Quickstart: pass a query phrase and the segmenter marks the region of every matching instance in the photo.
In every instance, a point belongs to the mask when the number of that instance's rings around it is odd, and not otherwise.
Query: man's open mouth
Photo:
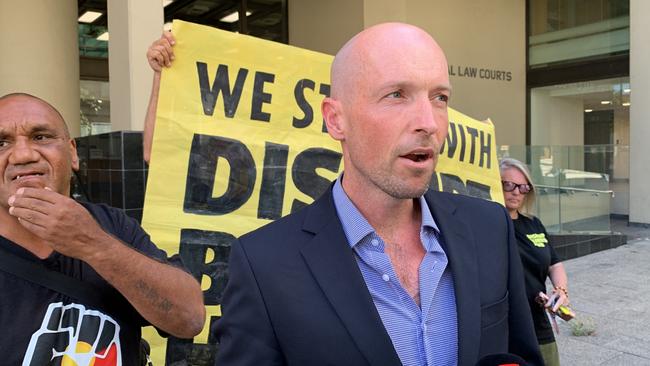
[[[18,180],[22,178],[25,178],[37,176],[41,176],[44,174],[40,173],[27,173],[25,174],[21,174],[17,175],[12,179],[13,181]]]
[[[434,154],[427,152],[414,152],[416,153],[412,153],[404,155],[401,157],[411,160],[415,162],[421,162],[432,158]]]

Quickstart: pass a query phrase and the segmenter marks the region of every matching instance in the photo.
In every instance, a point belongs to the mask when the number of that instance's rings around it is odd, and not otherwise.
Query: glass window
[[[563,188],[576,186],[600,199],[604,190],[616,192],[611,198],[611,212],[627,214],[627,207],[629,187],[630,97],[631,91],[629,77],[625,77],[549,86],[531,89],[531,145],[545,146],[544,150],[532,151],[531,158],[533,162],[539,161],[540,177],[547,178],[560,167],[563,174],[557,184]],[[574,217],[568,213],[564,213],[564,218]],[[570,190],[564,193],[572,194]],[[596,179],[592,177],[605,177]]]
[[[550,64],[571,60],[578,60],[595,58],[629,52],[629,0],[530,0],[528,9],[529,13],[529,66],[534,67],[546,66]]]
[[[179,19],[210,26],[221,29],[245,34],[277,42],[288,43],[286,0],[197,0],[192,2],[185,2],[177,1],[169,2],[165,9],[165,21],[170,22],[174,19]],[[246,13],[246,19],[240,19],[240,13]]]
[[[628,77],[555,85],[531,89],[531,145],[583,145],[614,144],[627,145],[629,141],[629,113],[631,89]]]
[[[287,28],[287,22],[285,5],[286,1],[280,0],[248,0],[247,3],[250,14],[247,20],[248,34],[257,37],[282,43],[288,43]]]
[[[80,122],[81,136],[94,135],[111,131],[110,118],[110,102],[109,83],[105,81],[80,80]]]
[[[104,25],[99,25],[78,23],[78,37],[80,57],[85,57],[108,58],[108,43],[102,35],[105,35],[107,31],[107,27]]]
[[[186,1],[162,0],[165,22],[171,22],[173,18],[210,26],[224,30],[242,33],[277,42],[288,43],[286,0],[202,0]],[[97,1],[79,1],[78,15],[91,11],[100,15],[92,20],[84,21],[80,19],[78,29],[81,77],[80,85],[81,129],[81,136],[111,132],[109,84],[108,79],[108,41],[106,0]],[[240,19],[239,14],[246,14],[245,19]],[[172,24],[166,23],[164,28],[169,29]]]

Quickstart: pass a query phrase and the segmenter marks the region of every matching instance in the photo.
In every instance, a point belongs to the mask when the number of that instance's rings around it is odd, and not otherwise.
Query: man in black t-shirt
[[[19,93],[0,96],[0,255],[14,255],[51,270],[92,285],[105,301],[98,305],[84,303],[84,299],[75,298],[0,270],[0,326],[0,348],[3,352],[2,365],[135,365],[139,363],[140,326],[151,324],[171,335],[186,338],[196,335],[203,327],[205,315],[200,286],[194,278],[174,264],[180,264],[178,258],[167,259],[166,253],[156,248],[136,221],[126,216],[120,211],[103,205],[81,204],[69,198],[71,173],[78,168],[76,147],[59,112],[46,102],[34,96]]]

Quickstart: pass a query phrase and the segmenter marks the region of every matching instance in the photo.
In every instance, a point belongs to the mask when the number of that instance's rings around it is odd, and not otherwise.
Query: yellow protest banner
[[[168,364],[187,359],[189,364],[210,362],[216,351],[211,329],[220,313],[219,306],[227,277],[227,263],[230,240],[290,213],[310,203],[324,192],[343,169],[340,147],[325,131],[320,109],[321,98],[329,94],[329,69],[332,56],[176,20],[172,27],[176,40],[174,65],[163,72],[159,97],[156,126],[143,215],[143,225],[156,244],[170,253],[179,253],[193,275],[201,281],[208,313],[204,331],[192,341],[174,339],[164,340],[147,331],[146,338],[152,343],[154,364]],[[433,188],[502,201],[493,124],[489,122],[479,122],[450,109],[449,135],[442,150],[436,175],[432,183]]]

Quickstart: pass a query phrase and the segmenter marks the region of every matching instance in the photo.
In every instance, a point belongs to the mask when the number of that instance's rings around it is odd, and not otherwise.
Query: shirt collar
[[[334,204],[349,244],[352,248],[368,235],[374,233],[374,229],[360,212],[345,192],[342,186],[341,181],[343,175],[340,175],[335,182],[333,189],[333,194]],[[424,196],[418,197],[420,205],[422,221],[421,228],[422,233],[425,229],[432,229],[437,234],[441,233],[435,222]],[[429,245],[425,242],[425,250],[430,251]]]

